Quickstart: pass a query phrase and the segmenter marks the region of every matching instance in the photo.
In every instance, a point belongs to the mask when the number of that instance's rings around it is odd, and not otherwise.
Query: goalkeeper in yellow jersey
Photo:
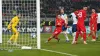
[[[21,17],[21,14],[18,14],[12,18],[7,28],[13,32],[13,34],[8,41],[8,44],[9,42],[11,45],[12,41],[14,45],[17,45],[17,41],[19,33],[17,30],[17,26],[19,22],[19,18]]]

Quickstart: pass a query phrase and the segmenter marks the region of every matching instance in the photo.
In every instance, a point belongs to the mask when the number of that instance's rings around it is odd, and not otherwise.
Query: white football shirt
[[[100,13],[98,13],[97,23],[100,23]]]
[[[77,19],[75,13],[71,13],[73,21],[73,24],[77,24]]]

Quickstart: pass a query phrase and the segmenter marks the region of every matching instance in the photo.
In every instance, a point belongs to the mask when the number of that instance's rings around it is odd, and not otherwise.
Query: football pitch
[[[73,37],[69,35],[70,41],[71,42],[67,42],[66,43],[65,38],[61,33],[59,36],[60,40],[59,44],[55,39],[52,39],[49,43],[45,43],[45,42],[51,34],[46,34],[42,33],[41,36],[41,49],[39,50],[35,49],[31,50],[20,50],[22,49],[18,50],[0,50],[0,56],[100,56],[100,38],[95,42],[92,42],[90,37],[88,38],[87,39],[87,43],[89,44],[85,45],[84,45],[80,39],[79,37],[78,41],[78,44],[74,45],[71,44],[72,38]],[[98,36],[100,37],[100,35]],[[20,36],[19,38],[21,38]]]

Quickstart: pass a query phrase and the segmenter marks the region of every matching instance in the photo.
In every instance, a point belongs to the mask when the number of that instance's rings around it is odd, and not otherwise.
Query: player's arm
[[[8,29],[11,29],[13,22],[15,22],[15,18],[12,18],[12,19],[9,24],[8,27]]]
[[[67,27],[68,23],[68,18],[66,14],[65,19],[65,27]]]
[[[9,24],[7,28],[10,29],[11,29],[11,27],[13,23],[12,20],[14,19],[12,19]]]
[[[86,20],[87,15],[85,11],[83,15],[85,16],[83,16]]]
[[[65,20],[66,18],[65,22],[66,26],[68,23],[68,18],[66,14]]]

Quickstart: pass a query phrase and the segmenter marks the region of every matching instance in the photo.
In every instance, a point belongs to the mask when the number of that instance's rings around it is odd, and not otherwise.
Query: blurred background
[[[40,9],[41,13],[40,11],[41,21],[41,32],[45,27],[46,25],[48,29],[50,27],[51,29],[52,25],[54,28],[55,24],[55,16],[56,12],[60,9],[59,8],[63,7],[65,11],[65,12],[68,16],[69,22],[68,20],[68,25],[70,26],[72,25],[72,21],[69,16],[72,11],[73,10],[77,10],[81,9],[84,5],[88,6],[89,10],[88,8],[87,15],[87,19],[85,21],[85,25],[88,26],[89,19],[91,12],[91,8],[96,8],[98,14],[100,10],[100,0],[40,0]],[[3,27],[6,27],[13,16],[17,14],[17,13],[21,13],[22,15],[21,20],[20,27],[35,27],[36,30],[36,0],[3,0],[2,2],[2,6],[3,22]],[[32,26],[29,26],[30,25]]]
[[[80,9],[85,5],[89,7],[87,8],[89,8],[87,12],[87,16],[86,23],[84,24],[88,25],[88,22],[87,22],[89,19],[89,17],[91,13],[91,8],[96,8],[97,12],[99,12],[100,10],[100,0],[41,0],[41,20],[45,19],[43,20],[48,21],[54,21],[55,19],[55,15],[57,10],[59,10],[59,8],[63,7],[65,11],[65,13],[69,16],[69,14],[73,11],[71,10],[76,10]],[[71,19],[69,18],[69,25],[73,24],[72,23]],[[51,24],[54,25],[54,23]]]

